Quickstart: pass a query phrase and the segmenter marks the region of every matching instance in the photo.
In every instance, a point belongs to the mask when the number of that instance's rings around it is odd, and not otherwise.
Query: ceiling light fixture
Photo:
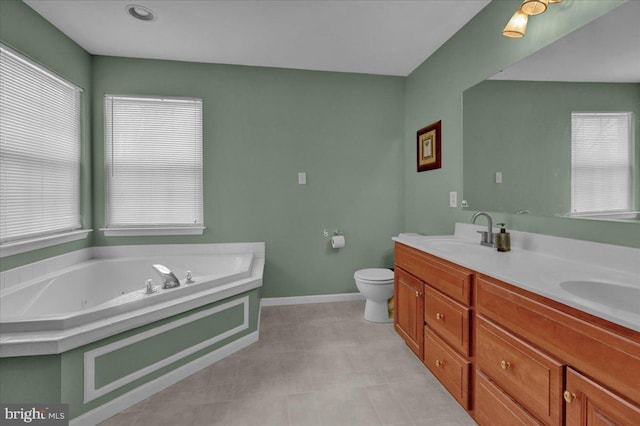
[[[512,17],[504,29],[502,33],[505,36],[513,38],[522,38],[525,33],[528,21],[528,15],[519,8]]]
[[[145,7],[138,5],[128,5],[126,8],[127,12],[133,17],[139,20],[148,22],[156,20],[155,14],[149,9]]]
[[[547,9],[549,0],[524,0],[523,4],[521,5],[520,10],[528,15],[536,15],[544,13]]]
[[[524,37],[528,21],[529,16],[539,15],[547,10],[549,3],[554,4],[560,3],[564,0],[524,0],[522,4],[509,21],[503,30],[502,35],[512,38],[520,38]]]

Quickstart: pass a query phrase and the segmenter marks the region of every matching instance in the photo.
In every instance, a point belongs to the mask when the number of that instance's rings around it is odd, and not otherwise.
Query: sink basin
[[[629,287],[618,284],[598,281],[564,281],[560,283],[560,287],[570,293],[578,297],[602,304],[617,309],[636,314],[640,314],[640,288]]]

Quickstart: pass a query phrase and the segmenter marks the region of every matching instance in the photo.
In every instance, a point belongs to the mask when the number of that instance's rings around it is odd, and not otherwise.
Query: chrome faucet
[[[472,224],[475,224],[476,220],[479,216],[483,216],[487,217],[488,227],[487,231],[476,231],[482,235],[480,244],[486,246],[491,247],[495,247],[494,235],[493,230],[493,222],[491,217],[488,213],[484,212],[477,212],[472,216],[471,220]]]
[[[176,287],[180,286],[180,282],[170,269],[163,265],[159,264],[155,264],[151,267],[160,275],[162,282],[162,288],[167,289]]]

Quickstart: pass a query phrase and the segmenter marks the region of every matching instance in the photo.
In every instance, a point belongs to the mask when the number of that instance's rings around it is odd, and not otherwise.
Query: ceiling
[[[302,1],[249,0],[243,1],[139,0],[23,0],[32,8],[91,54],[258,66],[405,76],[410,73],[491,1],[489,0],[365,1],[338,1],[324,0]],[[139,4],[152,10],[158,18],[152,22],[138,21],[127,14],[126,5]]]
[[[540,50],[490,78],[496,80],[561,81],[640,83],[640,10],[640,1],[630,1],[543,49]]]

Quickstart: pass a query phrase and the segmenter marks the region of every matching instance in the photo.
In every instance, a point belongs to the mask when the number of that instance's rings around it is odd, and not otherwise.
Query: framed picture
[[[417,131],[417,172],[441,168],[441,120]]]

